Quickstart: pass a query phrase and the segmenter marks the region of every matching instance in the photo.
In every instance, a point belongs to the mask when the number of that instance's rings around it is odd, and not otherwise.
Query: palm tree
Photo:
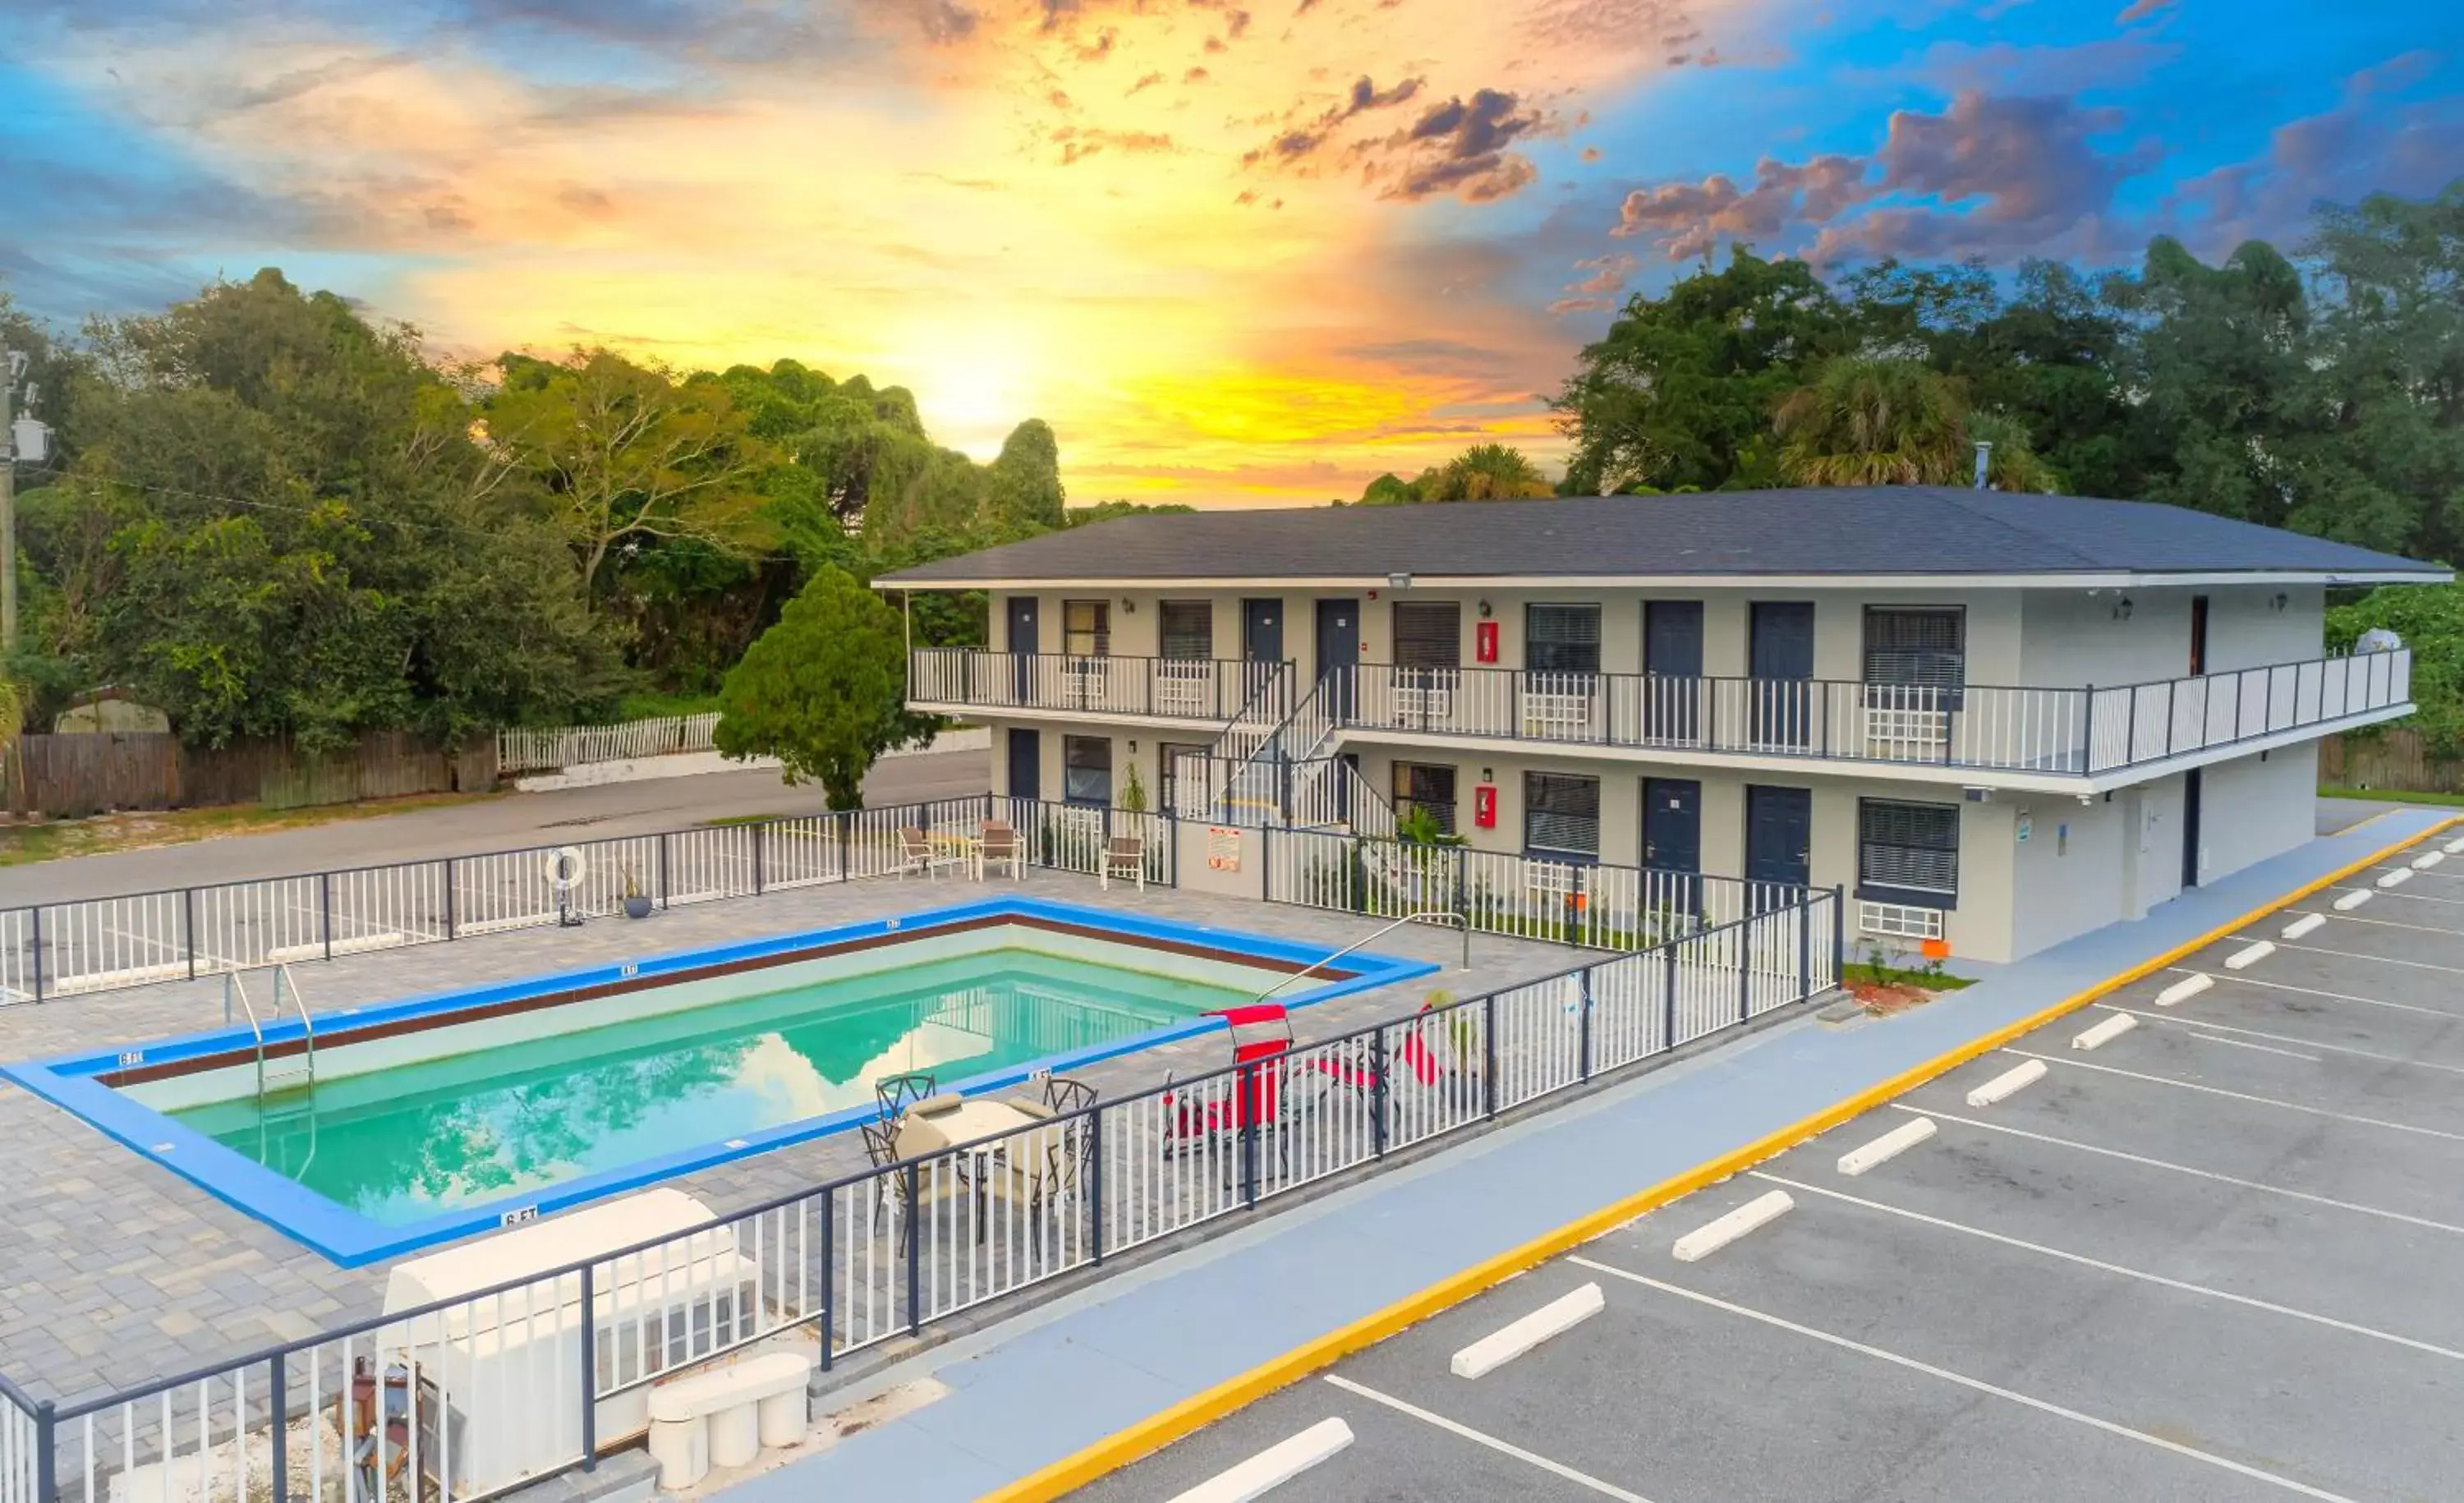
[[[1998,490],[2047,493],[2059,489],[2058,475],[2033,451],[2024,426],[2005,414],[1970,409],[1962,383],[1915,361],[1843,356],[1824,364],[1812,382],[1785,398],[1774,416],[1782,472],[1794,483],[1811,486],[1957,485],[1970,481],[1975,444],[1990,443],[1987,482]]]
[[[1436,494],[1423,499],[1484,500],[1547,497],[1553,494],[1553,487],[1536,465],[1519,450],[1494,442],[1470,447],[1439,473]]]
[[[1967,402],[1956,382],[1913,361],[1845,357],[1825,363],[1809,385],[1790,394],[1776,409],[1774,428],[1782,442],[1780,461],[1783,472],[1797,484],[1818,486],[1952,484],[1963,453]]]

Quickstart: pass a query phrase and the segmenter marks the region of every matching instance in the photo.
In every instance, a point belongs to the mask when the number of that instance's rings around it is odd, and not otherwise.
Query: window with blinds
[[[1865,799],[1859,801],[1859,897],[1939,908],[1955,907],[1961,807]]]
[[[1103,656],[1109,653],[1109,601],[1075,600],[1064,602],[1064,652],[1075,656]]]
[[[1526,667],[1532,672],[1597,674],[1600,664],[1600,608],[1595,605],[1532,604],[1527,608]]]
[[[1070,804],[1109,806],[1111,801],[1112,742],[1110,738],[1065,736],[1064,740],[1065,779],[1065,799]]]
[[[1596,860],[1599,845],[1599,782],[1596,778],[1560,773],[1527,772],[1524,782],[1526,848],[1529,854],[1566,859]]]
[[[1212,635],[1214,608],[1210,601],[1167,601],[1159,604],[1160,656],[1169,659],[1203,660],[1213,657]]]
[[[1461,604],[1456,602],[1397,602],[1393,608],[1394,661],[1397,666],[1409,668],[1454,668],[1462,666]]]
[[[1457,769],[1451,765],[1423,764],[1398,762],[1394,766],[1394,792],[1396,811],[1400,815],[1416,808],[1427,810],[1442,833],[1455,833]]]
[[[1926,608],[1867,607],[1864,615],[1864,680],[1869,683],[1922,687],[1956,692],[1965,685],[1963,608]]]

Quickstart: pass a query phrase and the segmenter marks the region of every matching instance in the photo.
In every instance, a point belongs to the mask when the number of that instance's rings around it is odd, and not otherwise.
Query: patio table
[[[1006,1136],[973,1144],[966,1152],[980,1216],[983,1196],[996,1178],[1006,1190],[1022,1180],[1029,1190],[1044,1178],[1048,1166],[1047,1147],[1064,1130],[1007,1102],[987,1098],[970,1098],[959,1108],[926,1118],[915,1116],[912,1108],[901,1116],[894,1146],[902,1159],[945,1154],[956,1145],[1001,1133]],[[1021,1166],[1011,1169],[1011,1145],[1022,1144]],[[995,1174],[994,1165],[1010,1172]]]

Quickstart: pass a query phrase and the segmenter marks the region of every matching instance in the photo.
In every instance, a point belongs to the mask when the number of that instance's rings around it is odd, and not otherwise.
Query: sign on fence
[[[1242,852],[1242,833],[1239,829],[1210,826],[1207,830],[1206,844],[1207,865],[1210,870],[1235,872],[1240,871]]]

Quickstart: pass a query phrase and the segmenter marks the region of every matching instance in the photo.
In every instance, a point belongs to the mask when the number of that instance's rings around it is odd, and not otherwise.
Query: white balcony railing
[[[1264,692],[1277,688],[1287,666],[1280,662],[1001,652],[971,649],[918,649],[910,653],[908,700],[924,705],[1107,714],[1224,723]],[[1277,705],[1276,718],[1289,707]]]
[[[2117,687],[1928,686],[1834,680],[1653,675],[1361,665],[1314,696],[1339,728],[1519,741],[1947,766],[1993,771],[2091,776],[2310,726],[2324,727],[2409,703],[2410,652],[2398,651],[2340,656]],[[929,649],[913,655],[910,698],[917,703],[989,708],[1018,707],[1228,721],[1281,681],[1285,665],[1133,658],[1081,658]],[[1325,753],[1317,743],[1289,760]]]

